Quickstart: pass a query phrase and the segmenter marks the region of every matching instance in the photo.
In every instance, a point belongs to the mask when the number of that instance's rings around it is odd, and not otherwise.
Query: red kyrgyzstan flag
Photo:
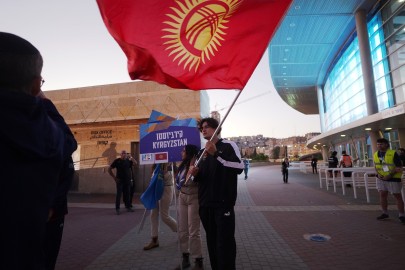
[[[131,79],[151,80],[176,88],[183,88],[195,90],[208,89],[243,89],[261,58],[280,21],[291,4],[291,0],[143,0],[97,0],[101,15],[108,30],[121,47],[128,58],[128,69]]]

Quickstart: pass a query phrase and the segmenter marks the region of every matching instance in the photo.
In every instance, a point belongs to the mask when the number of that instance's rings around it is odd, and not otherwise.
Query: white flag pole
[[[242,90],[240,90],[234,99],[230,107],[226,113],[224,117],[220,123],[219,124],[211,138],[210,141],[212,141],[215,136],[216,135],[217,135],[219,131],[226,119],[236,102],[242,92]],[[204,149],[202,154],[200,155],[199,159],[195,162],[194,166],[198,166],[204,155],[206,151],[206,149]],[[193,176],[191,176],[186,180],[185,184],[187,184],[191,177]]]

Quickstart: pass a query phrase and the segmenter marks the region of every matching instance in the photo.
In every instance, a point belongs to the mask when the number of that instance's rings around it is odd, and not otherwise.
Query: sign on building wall
[[[140,164],[149,164],[181,161],[181,152],[187,144],[192,144],[200,148],[200,134],[197,128],[197,121],[192,118],[177,120],[171,117],[156,111],[152,111],[152,113],[147,124],[140,125]]]

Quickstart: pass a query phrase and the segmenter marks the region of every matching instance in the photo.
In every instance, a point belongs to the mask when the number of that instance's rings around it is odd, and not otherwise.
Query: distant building
[[[337,151],[339,157],[343,150],[360,161],[359,166],[373,166],[373,154],[376,150],[376,139],[385,137],[390,143],[391,150],[405,147],[405,53],[404,39],[405,17],[405,1],[398,0],[311,1],[293,0],[271,41],[268,47],[270,72],[275,89],[284,102],[294,109],[304,114],[320,116],[321,134],[308,139],[308,146],[323,152],[325,160],[331,151]]]
[[[304,136],[296,136],[285,138],[278,139],[265,137],[262,135],[247,136],[231,137],[226,138],[236,143],[240,150],[242,156],[246,156],[251,157],[254,153],[259,154],[263,154],[271,158],[274,147],[280,147],[280,158],[288,157],[292,159],[297,159],[302,156],[314,153],[319,152],[318,150],[310,149],[307,148],[307,138],[313,136],[318,133],[309,133]]]
[[[212,111],[211,113],[211,117],[215,119],[220,123],[221,121],[221,117],[219,112],[217,111]]]

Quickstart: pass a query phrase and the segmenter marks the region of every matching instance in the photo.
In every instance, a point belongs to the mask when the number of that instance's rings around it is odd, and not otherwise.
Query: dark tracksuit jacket
[[[199,164],[199,172],[195,179],[198,183],[199,191],[200,218],[206,232],[207,242],[211,265],[212,269],[235,269],[236,248],[236,244],[234,236],[235,226],[234,207],[237,196],[237,175],[243,172],[244,166],[241,160],[239,149],[234,142],[224,140],[220,139],[216,144],[217,152],[216,156],[207,155]]]

